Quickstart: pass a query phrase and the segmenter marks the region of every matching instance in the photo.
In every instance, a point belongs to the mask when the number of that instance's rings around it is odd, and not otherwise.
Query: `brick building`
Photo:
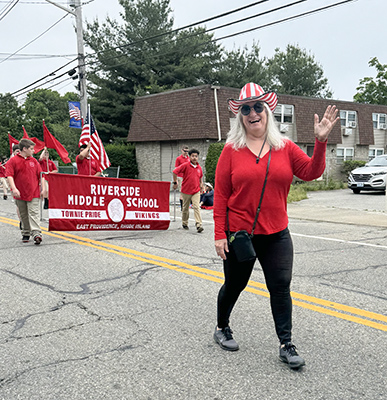
[[[196,148],[200,151],[199,162],[204,168],[206,154],[211,143],[225,140],[234,116],[228,109],[227,98],[238,98],[239,89],[207,85],[199,86],[140,97],[136,99],[127,141],[136,143],[136,153],[140,179],[171,181],[175,160],[182,146],[186,145],[191,148]],[[313,155],[314,141],[313,125],[315,112],[321,117],[328,104],[336,105],[340,111],[340,121],[333,130],[328,140],[326,177],[340,178],[342,161],[347,159],[368,160],[376,155],[385,153],[387,145],[386,135],[387,129],[387,106],[362,104],[344,101],[332,100],[286,95],[278,95],[278,105],[274,114],[282,133],[296,143],[309,155]]]

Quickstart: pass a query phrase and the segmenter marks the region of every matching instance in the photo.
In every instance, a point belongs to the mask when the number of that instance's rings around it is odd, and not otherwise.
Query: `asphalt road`
[[[181,228],[180,212],[166,232],[44,232],[42,245],[21,244],[14,204],[0,199],[1,264],[0,327],[0,399],[126,399],[130,400],[183,399],[325,399],[387,399],[386,376],[387,289],[386,284],[387,225],[384,196],[368,194],[353,195],[349,190],[312,193],[309,199],[289,206],[290,224],[295,250],[294,276],[292,285],[294,305],[294,340],[307,364],[301,371],[293,371],[278,360],[278,347],[262,272],[257,263],[249,287],[242,295],[232,315],[231,325],[241,350],[235,353],[224,352],[213,342],[212,335],[216,320],[216,298],[222,279],[222,265],[213,248],[212,211],[203,210],[204,232],[197,235],[192,224],[188,232]],[[361,222],[353,222],[360,214]]]

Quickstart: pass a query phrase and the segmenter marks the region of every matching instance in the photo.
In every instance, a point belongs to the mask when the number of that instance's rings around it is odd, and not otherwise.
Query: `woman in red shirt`
[[[214,203],[215,243],[216,252],[223,260],[225,281],[219,292],[218,299],[217,326],[213,337],[223,350],[235,351],[240,348],[233,338],[229,323],[230,314],[240,294],[246,286],[252,272],[255,260],[238,262],[233,247],[229,247],[228,234],[241,230],[252,233],[253,227],[252,244],[263,271],[270,296],[270,301],[276,332],[280,342],[280,359],[288,364],[292,368],[299,368],[306,363],[298,354],[291,337],[292,321],[292,303],[290,295],[290,287],[293,259],[293,244],[287,227],[288,221],[286,206],[288,192],[294,175],[304,180],[312,180],[321,176],[325,168],[325,154],[327,137],[338,120],[336,107],[328,106],[321,121],[316,114],[314,123],[315,145],[313,157],[309,158],[296,144],[282,136],[277,127],[273,114],[278,101],[275,92],[264,92],[260,86],[254,83],[248,83],[242,89],[238,100],[229,99],[229,108],[236,116],[236,120],[228,135],[227,142],[217,164]],[[257,223],[253,225],[260,201],[261,207]],[[261,195],[266,179],[266,183],[262,200]]]

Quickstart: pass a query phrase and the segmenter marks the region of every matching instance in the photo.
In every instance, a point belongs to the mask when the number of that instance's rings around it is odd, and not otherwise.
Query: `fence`
[[[120,166],[116,167],[110,167],[105,170],[104,170],[102,175],[106,177],[110,177],[119,178]],[[58,171],[59,173],[70,174],[77,174],[77,170],[76,165],[73,165],[69,166],[58,166]]]

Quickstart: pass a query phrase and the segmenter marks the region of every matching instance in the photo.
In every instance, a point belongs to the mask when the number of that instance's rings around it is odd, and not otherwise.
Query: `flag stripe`
[[[101,172],[108,168],[111,164],[109,159],[107,155],[102,142],[95,127],[94,122],[91,116],[87,115],[85,121],[81,134],[79,142],[79,146],[86,145],[91,141],[90,156],[91,158],[96,160],[99,164],[99,168]]]

